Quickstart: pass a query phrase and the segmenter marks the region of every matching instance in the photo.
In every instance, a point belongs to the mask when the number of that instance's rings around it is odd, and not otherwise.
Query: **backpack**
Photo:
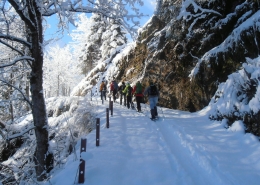
[[[114,82],[114,87],[117,91],[118,90],[118,86],[117,82]]]
[[[106,91],[107,88],[105,84],[104,85],[102,91]]]
[[[112,92],[115,88],[114,87],[114,83],[111,83],[110,89]]]
[[[142,92],[142,86],[139,82],[136,86],[136,94],[141,94]]]
[[[132,94],[132,87],[130,86],[128,86],[127,91],[127,96],[131,96]]]
[[[150,87],[150,91],[149,95],[153,96],[157,96],[158,94],[157,89],[155,85],[151,85]]]
[[[126,85],[122,84],[119,89],[120,89],[121,94],[124,89],[125,89]]]

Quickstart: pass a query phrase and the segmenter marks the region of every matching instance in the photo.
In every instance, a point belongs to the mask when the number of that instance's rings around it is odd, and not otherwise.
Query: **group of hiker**
[[[133,106],[133,96],[135,96],[137,107],[136,107],[138,112],[142,112],[141,107],[141,103],[144,103],[144,96],[148,96],[149,101],[150,105],[151,118],[152,120],[156,119],[157,116],[158,118],[157,105],[159,94],[158,88],[156,86],[153,82],[150,82],[149,86],[145,89],[139,80],[134,87],[131,86],[129,82],[122,82],[120,86],[118,86],[117,81],[113,80],[110,85],[110,93],[113,98],[114,103],[119,95],[120,100],[120,105],[123,105],[122,104],[128,108],[128,109]],[[105,99],[106,101],[106,93],[107,89],[105,81],[102,81],[100,88],[101,99]]]

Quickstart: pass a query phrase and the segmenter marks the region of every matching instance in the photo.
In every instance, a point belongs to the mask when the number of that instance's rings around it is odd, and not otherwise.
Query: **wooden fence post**
[[[99,146],[100,142],[100,118],[96,118],[96,146]]]
[[[85,177],[85,159],[84,161],[81,157],[81,153],[84,152],[86,152],[86,146],[87,140],[85,139],[81,139],[81,143],[80,156],[81,160],[80,158],[79,172],[79,176],[78,183],[84,183]]]
[[[109,128],[109,108],[106,108],[106,128]]]
[[[113,101],[111,101],[111,116],[113,116]]]
[[[101,91],[102,104],[103,106],[104,102],[104,93],[105,92]]]

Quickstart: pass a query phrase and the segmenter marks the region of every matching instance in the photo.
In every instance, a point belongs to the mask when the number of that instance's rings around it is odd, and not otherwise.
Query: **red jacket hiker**
[[[132,94],[134,94],[136,96],[143,97],[144,88],[142,86],[142,92],[137,94],[135,94],[137,87],[138,86],[134,86],[133,91],[132,89]]]
[[[132,95],[133,93],[136,97],[137,109],[138,112],[141,112],[141,103],[143,103],[143,95],[144,89],[140,82],[138,81],[134,87],[132,91]],[[138,93],[134,93],[137,91],[139,91]],[[138,89],[136,88],[142,88],[140,89],[136,90]]]

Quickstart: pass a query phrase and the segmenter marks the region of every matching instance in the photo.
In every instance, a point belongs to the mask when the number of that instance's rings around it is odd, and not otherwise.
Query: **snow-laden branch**
[[[15,89],[19,92],[20,92],[24,99],[23,100],[27,102],[30,106],[31,107],[32,107],[32,103],[30,101],[26,96],[22,91],[20,91],[22,90],[17,87],[6,81],[2,79],[0,79],[0,81],[9,86]]]
[[[182,7],[179,15],[177,18],[178,20],[182,18],[185,20],[191,20],[194,16],[195,18],[197,17],[207,13],[207,14],[210,13],[215,14],[221,16],[222,16],[219,12],[209,9],[205,9],[201,7],[194,2],[194,0],[186,0],[182,2],[182,6],[180,7]],[[192,12],[187,12],[187,8],[190,6],[193,6],[195,14],[190,13]]]
[[[0,69],[3,68],[8,67],[14,65],[18,62],[24,60],[34,61],[35,59],[29,56],[21,56],[23,57],[19,57],[15,59],[10,63],[2,65],[0,65]]]
[[[141,18],[144,14],[139,12],[137,8],[135,8],[135,4],[143,5],[143,2],[140,0],[135,0],[113,1],[115,0],[107,1],[102,1],[98,0],[95,2],[91,0],[87,0],[88,4],[84,3],[84,5],[82,0],[71,1],[67,2],[59,2],[55,0],[49,2],[49,4],[47,4],[43,7],[42,16],[50,16],[56,14],[58,14],[63,17],[67,17],[73,25],[73,15],[68,12],[75,13],[80,13],[78,12],[87,13],[94,13],[101,14],[106,17],[113,19],[121,23],[129,33],[133,36],[136,31],[135,27],[139,27],[139,21],[134,20],[137,18]],[[133,13],[129,13],[126,7],[130,7]],[[133,24],[129,24],[130,21]]]
[[[0,38],[7,39],[8,40],[15,41],[24,45],[31,48],[32,44],[31,46],[31,43],[24,40],[20,38],[14,36],[3,34],[0,33]]]
[[[0,44],[1,43],[8,47],[14,51],[15,51],[21,55],[22,56],[24,56],[24,53],[16,48],[12,46],[6,42],[5,42],[2,40],[0,40]]]
[[[12,46],[6,42],[5,42],[2,40],[0,40],[0,44],[1,43],[6,46],[13,50],[14,51],[15,51],[21,55],[22,56],[26,55],[23,53],[23,52]],[[32,67],[32,65],[29,61],[33,61],[31,59],[28,61],[27,59],[27,62],[30,67]],[[1,69],[1,65],[0,67]]]
[[[28,128],[19,133],[12,135],[6,138],[7,141],[8,139],[8,141],[16,138],[21,137],[26,133],[35,128],[35,126],[32,126]]]
[[[23,6],[28,6],[26,2],[22,3],[21,2],[20,0],[8,0],[9,2],[13,7],[19,15],[20,17],[26,24],[27,25],[32,28],[36,26],[34,24],[31,20],[27,15],[28,15],[28,12],[25,10],[27,10],[26,8],[21,6],[23,4],[25,5]]]

